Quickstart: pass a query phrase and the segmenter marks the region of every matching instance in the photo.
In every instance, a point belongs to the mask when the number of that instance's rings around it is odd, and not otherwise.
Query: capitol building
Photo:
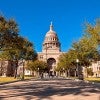
[[[58,75],[58,74],[55,70],[57,67],[57,65],[60,55],[65,53],[66,52],[61,52],[61,44],[59,40],[56,32],[54,30],[52,22],[50,25],[50,29],[49,30],[46,34],[44,38],[44,40],[42,44],[42,52],[38,52],[37,55],[38,53],[38,60],[47,62],[47,66],[48,68],[47,72],[50,72],[48,73],[54,75]],[[15,65],[14,63],[10,61],[7,61],[3,60],[5,61],[0,61],[0,76],[6,76],[13,75],[14,71],[14,67],[15,69],[14,65]],[[97,61],[95,64],[94,62],[88,67],[93,69],[93,75],[94,73],[93,77],[100,77],[100,61]],[[17,73],[23,73],[23,63],[27,63],[26,61],[24,62],[21,60],[19,60],[18,63]],[[25,75],[32,75],[32,71],[25,69],[24,74]],[[83,66],[83,70],[82,70],[85,77],[86,74],[85,69]],[[74,73],[73,71],[72,73]]]
[[[54,30],[54,28],[52,24],[52,21],[50,27],[50,28],[48,32],[46,33],[42,46],[42,52],[38,52],[38,60],[41,60],[47,62],[48,68],[51,73],[56,73],[55,70],[55,69],[57,66],[58,61],[59,57],[63,52],[61,52],[61,44],[58,38],[57,34]]]

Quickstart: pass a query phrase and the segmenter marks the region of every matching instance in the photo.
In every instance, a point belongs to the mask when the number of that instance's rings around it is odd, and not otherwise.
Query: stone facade
[[[7,76],[14,76],[15,68],[15,62],[13,61],[0,61],[0,76],[6,77]],[[23,74],[23,70],[24,70],[24,75],[32,75],[32,71],[25,69],[26,64],[28,62],[21,60],[19,60],[18,63],[17,71],[17,75],[19,75]],[[23,69],[23,68],[24,68],[24,69]]]
[[[100,77],[100,61],[92,62],[92,64],[88,68],[91,68],[92,69],[93,75],[92,77]],[[87,77],[87,69],[85,67],[83,67],[83,74],[84,74],[84,77]],[[88,76],[89,76],[89,75]],[[91,77],[91,76],[90,76]]]
[[[14,62],[12,61],[0,61],[0,76],[5,76],[3,77],[8,76],[13,76],[14,74]]]
[[[89,67],[93,69],[93,71],[94,75],[92,76],[96,77],[100,77],[100,61],[98,61],[91,64],[93,65]]]

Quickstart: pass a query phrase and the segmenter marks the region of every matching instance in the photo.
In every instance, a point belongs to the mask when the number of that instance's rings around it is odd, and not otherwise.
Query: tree
[[[63,71],[63,69],[64,69],[68,77],[69,75],[70,77],[70,73],[71,69],[75,69],[75,65],[74,62],[76,58],[75,56],[75,52],[74,51],[70,49],[67,53],[63,54],[59,57],[59,60],[57,65],[57,69],[55,70],[59,71]]]
[[[22,47],[20,51],[20,58],[22,58],[26,60],[34,60],[32,61],[36,60],[37,56],[37,54],[32,43],[26,39],[24,37],[23,39],[23,43]]]
[[[6,53],[7,54],[8,54],[8,50],[11,51],[9,50],[13,50],[20,47],[21,44],[20,39],[18,32],[18,26],[14,20],[12,19],[7,20],[5,17],[1,16],[0,17],[0,55],[1,53],[3,58],[4,56],[4,60],[6,57],[6,60],[9,60],[7,58],[9,58],[9,56],[5,55],[5,51]]]
[[[17,23],[12,19],[7,20],[7,19],[2,16],[0,16],[0,57],[4,60],[14,61],[15,65],[15,72],[14,77],[16,78],[17,73],[18,61],[21,60],[35,60],[37,56],[36,52],[33,47],[33,44],[31,42],[24,38],[20,36],[19,36],[18,32],[19,32]]]
[[[68,69],[74,69],[76,65],[76,59],[79,59],[79,70],[78,68],[80,76],[82,73],[82,67],[85,67],[87,75],[85,76],[88,76],[88,68],[91,64],[93,61],[97,61],[100,60],[100,19],[99,19],[97,20],[95,25],[92,25],[88,23],[86,23],[85,32],[83,36],[80,40],[73,43],[71,48],[67,53],[60,56],[57,68],[57,70],[60,70],[60,72],[63,68],[67,70]]]
[[[95,49],[95,45],[92,40],[91,42],[90,39],[85,37],[84,36],[81,40],[73,44],[73,46],[72,46],[76,53],[76,57],[78,57],[75,59],[79,59],[79,63],[80,65],[78,69],[79,74],[81,75],[82,73],[82,67],[85,67],[87,71],[87,66],[88,68],[91,64],[91,60],[90,62],[91,59],[96,59],[98,57],[98,53],[96,47]]]
[[[12,19],[7,20],[5,17],[1,16],[0,17],[0,50],[5,50],[9,48],[9,49],[17,47],[17,48],[20,47],[21,43],[22,42],[18,42],[20,41],[19,38],[20,40],[19,36],[18,32],[19,32],[17,23]]]
[[[29,69],[33,71],[35,71],[44,72],[47,67],[47,63],[43,61],[35,60],[36,61],[31,61],[27,64],[28,68]]]
[[[95,26],[90,25],[92,24],[86,24],[85,34],[83,36],[78,42],[73,43],[72,48],[74,50],[75,50],[77,58],[78,60],[79,58],[81,66],[84,66],[87,70],[87,66],[88,68],[90,64],[91,66],[91,61],[95,61],[99,60],[100,56],[99,47],[100,42],[99,44],[100,36],[100,20],[97,20],[96,24],[95,25]]]
[[[60,55],[58,64],[57,65],[56,71],[57,70],[58,71],[62,71],[64,67],[65,70],[66,62],[66,58],[65,54],[61,54],[63,55]]]
[[[27,40],[23,38],[23,45],[21,45],[20,49],[18,48],[14,49],[16,48],[12,49],[8,49],[2,52],[1,54],[1,58],[4,60],[13,61],[15,64],[14,63],[15,67],[15,71],[14,76],[16,79],[18,65],[18,61],[20,60],[24,61],[23,60],[27,61],[30,60],[35,60],[37,56],[37,55],[34,49],[33,48],[33,44]],[[23,66],[24,68],[24,63]]]
[[[97,19],[96,22],[94,25],[92,25],[88,23],[86,24],[86,30],[85,31],[86,33],[85,34],[86,36],[88,36],[91,42],[93,42],[95,46],[95,49],[97,50],[97,55],[96,56],[98,57],[96,59],[92,59],[96,61],[100,59],[100,19]],[[98,56],[97,55],[98,55]]]
[[[28,64],[30,60],[32,61],[36,60],[37,56],[37,54],[33,47],[33,44],[29,41],[26,39],[24,39],[22,49],[21,48],[19,55],[20,53],[20,60],[21,58],[23,62],[23,60],[27,61]],[[23,63],[23,74],[22,78],[24,79],[24,69],[25,65],[24,67],[24,61]],[[26,68],[27,70],[27,67]]]
[[[40,71],[46,70],[44,69],[47,67],[47,63],[43,61],[36,60],[34,61],[29,62],[27,66],[28,66],[28,68],[34,71],[38,71],[38,67]]]

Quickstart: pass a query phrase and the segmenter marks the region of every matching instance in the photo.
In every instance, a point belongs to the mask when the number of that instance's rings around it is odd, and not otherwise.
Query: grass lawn
[[[14,81],[18,80],[13,78],[15,77],[0,77],[0,83],[10,82]]]
[[[90,78],[86,78],[84,79],[91,82],[95,82],[100,83],[100,78],[88,77]]]
[[[12,82],[15,81],[20,80],[16,78],[15,80],[14,77],[0,77],[0,83]],[[25,79],[29,79],[33,77],[31,77],[25,77]]]

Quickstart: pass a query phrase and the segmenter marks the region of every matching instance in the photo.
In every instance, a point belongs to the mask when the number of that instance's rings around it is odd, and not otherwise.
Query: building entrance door
[[[49,58],[47,61],[47,62],[49,73],[50,76],[55,76],[56,74],[55,70],[56,64],[56,60],[53,58]]]

